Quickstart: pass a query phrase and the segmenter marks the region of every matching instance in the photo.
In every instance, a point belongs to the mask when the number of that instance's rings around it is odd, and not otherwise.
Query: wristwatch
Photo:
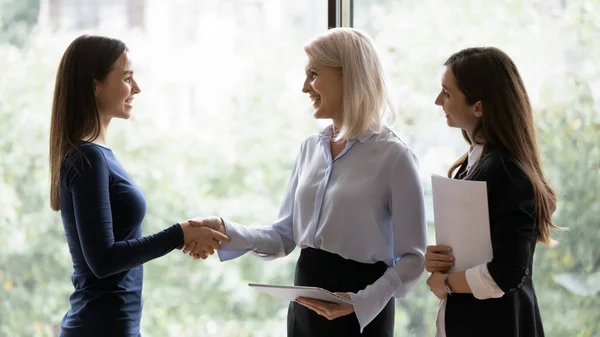
[[[449,284],[448,279],[449,281],[449,274],[446,274],[443,281],[444,281],[444,288],[448,295],[452,295],[454,293],[452,289]]]

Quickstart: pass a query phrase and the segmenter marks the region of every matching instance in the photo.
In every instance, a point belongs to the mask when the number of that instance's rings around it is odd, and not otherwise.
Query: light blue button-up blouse
[[[369,132],[357,139],[351,139],[335,159],[331,157],[330,144],[333,130],[331,126],[321,132],[306,139],[301,145],[277,221],[270,225],[262,227],[245,227],[225,219],[226,232],[232,242],[223,244],[222,250],[218,252],[221,261],[230,260],[251,251],[266,260],[287,255],[297,246],[321,249],[363,263],[385,262],[389,268],[377,281],[357,293],[350,293],[361,330],[375,318],[392,297],[403,298],[419,279],[424,269],[424,255],[426,247],[426,225],[423,192],[418,173],[417,160],[411,149],[389,128],[385,127],[378,133]]]

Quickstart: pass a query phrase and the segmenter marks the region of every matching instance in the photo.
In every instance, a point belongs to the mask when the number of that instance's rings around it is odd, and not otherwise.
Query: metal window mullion
[[[328,29],[339,27],[353,27],[353,4],[354,0],[328,0]]]
[[[341,27],[353,27],[353,0],[340,0],[341,4],[340,5],[340,15],[339,15],[341,23]]]

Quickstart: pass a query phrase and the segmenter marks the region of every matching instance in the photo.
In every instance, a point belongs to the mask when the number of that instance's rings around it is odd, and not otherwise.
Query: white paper
[[[353,302],[341,296],[335,294],[324,289],[316,287],[296,286],[275,285],[248,283],[249,286],[259,291],[270,295],[277,299],[289,301],[294,301],[299,297],[311,298],[338,304],[353,304]]]
[[[432,183],[436,241],[437,245],[446,245],[452,247],[452,253],[455,258],[455,264],[451,272],[464,271],[475,266],[492,261],[493,253],[491,244],[486,183],[481,181],[475,181],[452,179],[432,174]]]

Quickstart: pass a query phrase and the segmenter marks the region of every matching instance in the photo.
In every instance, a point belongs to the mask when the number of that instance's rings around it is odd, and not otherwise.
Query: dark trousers
[[[333,292],[352,292],[356,293],[373,283],[383,275],[387,268],[386,264],[382,262],[368,264],[346,259],[336,254],[313,248],[304,248],[301,252],[295,271],[295,285],[320,287]],[[393,337],[394,315],[395,311],[394,300],[391,299],[375,319],[366,326],[362,334],[360,334],[360,326],[354,313],[330,321],[311,310],[295,302],[291,302],[288,310],[287,337],[350,337],[357,336],[380,337]]]

